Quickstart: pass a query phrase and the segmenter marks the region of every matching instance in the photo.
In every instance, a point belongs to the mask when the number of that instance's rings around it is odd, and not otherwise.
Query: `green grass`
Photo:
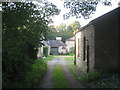
[[[83,73],[80,69],[80,67],[74,66],[73,65],[68,63],[69,67],[68,65],[68,68],[73,75],[74,77],[83,82],[88,82],[94,80],[99,77],[100,77],[101,74],[102,73],[96,70],[92,72],[87,73]]]
[[[67,59],[64,60],[69,61],[73,61],[74,59],[75,58],[71,55],[51,55],[49,56],[44,58],[44,60],[49,61],[53,60],[52,59],[52,58],[57,57],[66,56]],[[61,59],[56,59],[59,60]]]
[[[69,88],[66,78],[64,76],[64,72],[62,71],[62,67],[60,65],[56,65],[53,70],[53,76],[54,84],[53,82],[54,88]]]
[[[95,70],[95,71],[90,72],[83,75],[80,79],[80,81],[87,82],[94,80],[99,77],[100,77],[101,73],[101,72]]]
[[[71,53],[67,56],[74,56],[74,53]]]
[[[51,55],[45,58],[44,59],[44,60],[49,61],[51,61],[53,57],[53,55]]]
[[[74,61],[74,57],[67,57],[66,56],[65,61]]]
[[[74,61],[74,58],[72,57],[68,57],[64,60],[68,61],[66,64],[68,68],[73,75],[74,77],[83,82],[88,82],[97,78],[102,74],[98,71],[96,70],[95,70],[92,72],[87,73],[83,73],[80,68],[81,67],[75,66],[74,67],[74,63],[71,61]]]

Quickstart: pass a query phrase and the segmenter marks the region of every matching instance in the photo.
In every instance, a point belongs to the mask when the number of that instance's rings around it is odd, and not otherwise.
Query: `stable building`
[[[83,72],[89,72],[94,70],[95,69],[108,70],[115,71],[115,70],[117,71],[119,66],[118,65],[118,20],[120,20],[119,17],[120,7],[117,8],[93,20],[87,25],[75,33],[75,59],[74,63],[81,68]]]

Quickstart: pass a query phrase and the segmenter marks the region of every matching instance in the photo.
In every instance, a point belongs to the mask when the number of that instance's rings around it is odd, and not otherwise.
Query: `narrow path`
[[[52,74],[53,69],[57,61],[58,61],[57,58],[53,58],[53,60],[51,61],[46,62],[48,63],[48,68],[45,74],[45,75],[40,83],[37,88],[53,88]]]
[[[65,77],[67,80],[70,88],[86,88],[86,86],[79,82],[71,73],[67,68],[66,63],[68,61],[65,61],[65,56],[60,56],[62,57],[54,57],[52,61],[48,61],[48,69],[40,84],[39,84],[37,88],[55,88],[53,86],[52,73],[53,69],[56,64],[58,64],[62,65],[62,66],[64,73]]]

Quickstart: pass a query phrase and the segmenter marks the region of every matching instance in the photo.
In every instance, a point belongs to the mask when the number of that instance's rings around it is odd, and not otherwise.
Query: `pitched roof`
[[[113,10],[103,15],[98,17],[95,19],[91,21],[86,25],[80,29],[80,30],[75,33],[75,34],[83,30],[85,30],[85,28],[91,25],[94,25],[101,21],[104,21],[106,19],[104,18],[115,19],[115,17],[116,15],[118,19],[119,15],[118,17],[119,14],[118,13],[120,9],[120,7],[119,7],[117,8],[116,8]]]
[[[65,46],[65,45],[62,41],[58,40],[47,40],[49,41],[44,41],[44,44],[46,44],[50,46],[50,47],[54,47]]]

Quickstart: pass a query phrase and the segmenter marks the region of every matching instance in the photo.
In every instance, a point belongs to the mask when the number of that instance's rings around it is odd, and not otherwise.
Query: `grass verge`
[[[65,61],[74,61],[74,57],[67,57],[66,56]]]
[[[120,74],[114,73],[116,74],[112,73],[109,73],[105,74],[105,73],[98,70],[93,70],[95,71],[90,72],[87,74],[88,73],[83,73],[80,68],[81,67],[75,66],[70,62],[67,63],[68,68],[75,78],[76,78],[81,82],[86,83],[89,87],[94,88],[119,88],[120,90],[120,84],[119,86],[120,81],[120,77],[119,79]]]
[[[51,55],[49,56],[44,58],[44,60],[49,61],[51,61],[53,57],[53,55]]]
[[[53,70],[53,76],[54,84],[53,82],[54,88],[68,88],[69,87],[66,79],[64,76],[64,72],[62,71],[62,67],[60,65],[56,65]]]

